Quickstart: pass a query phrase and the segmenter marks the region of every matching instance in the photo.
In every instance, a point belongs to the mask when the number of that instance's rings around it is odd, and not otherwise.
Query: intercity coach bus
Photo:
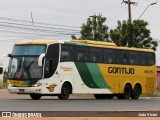
[[[31,40],[33,41],[19,42],[14,45],[12,53],[7,55],[10,59],[8,70],[8,78],[9,84],[8,89],[10,93],[24,94],[28,94],[32,97],[30,98],[38,100],[43,96],[58,96],[59,99],[68,99],[71,94],[93,94],[96,99],[112,99],[115,95],[119,99],[138,99],[141,94],[146,94],[153,93],[155,89],[156,83],[156,75],[155,54],[153,50],[149,49],[122,47],[117,47],[114,43],[106,42],[102,42],[86,40],[73,40],[64,42],[56,40]]]

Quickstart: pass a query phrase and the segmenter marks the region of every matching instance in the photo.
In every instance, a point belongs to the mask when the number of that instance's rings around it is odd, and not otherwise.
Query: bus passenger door
[[[44,72],[44,76],[45,80],[44,78],[45,87],[50,88],[51,85],[51,89],[52,88],[56,87],[58,90],[59,80],[59,76],[57,70],[57,69],[59,62],[59,44],[52,44],[48,46],[48,48],[45,60]],[[57,92],[55,91],[49,90],[49,92]]]

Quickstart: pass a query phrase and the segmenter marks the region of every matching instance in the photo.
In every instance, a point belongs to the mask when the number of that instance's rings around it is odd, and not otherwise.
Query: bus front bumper
[[[42,87],[10,87],[9,85],[8,89],[9,93],[22,94],[29,94],[33,93],[38,94],[42,94]]]

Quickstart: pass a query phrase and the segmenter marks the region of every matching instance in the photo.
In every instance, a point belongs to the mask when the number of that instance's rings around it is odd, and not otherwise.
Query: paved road
[[[120,100],[116,99],[110,100],[107,99],[103,100],[97,100],[92,97],[88,97],[84,96],[83,97],[75,96],[70,96],[72,97],[68,100],[58,100],[58,98],[56,97],[42,97],[42,99],[40,100],[31,100],[29,96],[27,95],[22,95],[10,94],[6,91],[8,90],[0,89],[0,111],[160,111],[160,98],[141,98],[137,100]]]

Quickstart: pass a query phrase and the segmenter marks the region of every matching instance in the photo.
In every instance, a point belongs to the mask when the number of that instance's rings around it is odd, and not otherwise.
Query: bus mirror
[[[0,66],[0,74],[4,73],[3,72],[3,68],[4,67]]]
[[[43,58],[45,57],[45,53],[44,53],[40,55],[38,59],[38,66],[42,66]]]
[[[4,58],[5,57],[11,57],[11,54],[4,54],[2,57]]]

